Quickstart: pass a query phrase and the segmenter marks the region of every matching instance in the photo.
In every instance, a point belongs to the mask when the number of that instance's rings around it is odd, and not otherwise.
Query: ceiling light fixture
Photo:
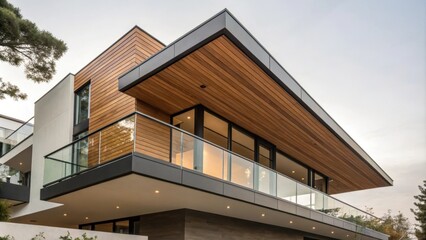
[[[293,224],[293,221],[289,221],[290,224]]]
[[[65,213],[62,215],[66,217],[67,215],[67,213]]]
[[[292,173],[294,174],[295,172],[293,169]]]
[[[155,192],[157,195],[160,191],[159,190],[155,190]]]
[[[331,234],[334,234],[334,231],[331,231]]]
[[[191,119],[190,115],[189,117],[188,115],[187,119]]]
[[[117,209],[119,209],[121,207],[117,205],[116,208]]]
[[[265,214],[263,213],[260,215],[263,217],[265,217]]]
[[[230,206],[228,204],[227,209],[230,209]]]
[[[90,217],[85,217],[86,220],[90,219],[88,218]]]
[[[311,228],[314,230],[317,228],[315,226]]]
[[[22,165],[24,163],[20,162],[19,165]]]

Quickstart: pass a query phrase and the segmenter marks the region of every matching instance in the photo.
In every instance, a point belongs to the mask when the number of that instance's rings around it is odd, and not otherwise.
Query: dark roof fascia
[[[340,126],[301,86],[266,50],[237,20],[227,9],[225,9],[178,39],[125,74],[119,77],[119,90],[123,92],[140,83],[171,65],[207,43],[222,35],[226,36],[260,67],[275,81],[289,93],[334,134],[357,155],[373,168],[389,185],[393,185],[393,180],[389,176]]]

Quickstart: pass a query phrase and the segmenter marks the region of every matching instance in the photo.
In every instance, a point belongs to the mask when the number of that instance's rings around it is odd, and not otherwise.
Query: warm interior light
[[[191,119],[190,115],[189,117],[188,115],[187,119]]]
[[[260,215],[263,217],[266,215],[263,213]]]
[[[117,209],[119,209],[121,207],[117,205],[116,208]]]
[[[86,220],[90,219],[88,218],[90,217],[85,217]]]
[[[313,230],[317,229],[315,228],[317,227],[312,227]]]
[[[227,206],[227,209],[230,209],[230,206]]]
[[[334,234],[334,231],[331,231],[331,234]]]
[[[293,224],[293,221],[289,221],[290,224]]]
[[[65,213],[62,215],[66,217],[67,215],[67,213]]]
[[[295,172],[293,169],[292,173],[294,174]]]
[[[19,165],[22,165],[24,163],[20,162]]]
[[[159,190],[155,190],[155,193],[158,194],[159,192]]]

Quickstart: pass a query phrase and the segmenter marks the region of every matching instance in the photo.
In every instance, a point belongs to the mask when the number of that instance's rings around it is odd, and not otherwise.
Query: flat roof
[[[207,43],[222,35],[227,37],[276,82],[289,93],[337,137],[356,154],[367,163],[387,182],[392,185],[393,181],[390,177],[340,126],[306,91],[271,55],[239,22],[226,8],[211,18],[184,35],[119,78],[119,90],[123,92],[140,83],[171,65]]]

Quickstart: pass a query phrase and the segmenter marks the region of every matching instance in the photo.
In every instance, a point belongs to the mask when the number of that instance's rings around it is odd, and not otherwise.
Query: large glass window
[[[276,170],[281,173],[300,182],[307,184],[308,184],[308,169],[301,165],[290,159],[284,155],[278,152],[276,154]]]
[[[172,123],[173,125],[186,131],[194,134],[195,130],[195,110],[193,109],[186,112],[180,114],[173,117]]]
[[[75,119],[74,124],[77,125],[82,122],[83,122],[88,119],[89,119],[90,109],[90,84],[88,84],[81,89],[75,93]]]
[[[319,190],[319,191],[326,192],[327,188],[326,190],[326,179],[321,175],[317,173],[314,173],[314,178],[313,187]]]
[[[204,112],[204,137],[205,139],[218,145],[225,148],[228,148],[228,123],[211,114],[207,112]]]
[[[233,127],[232,128],[232,140],[231,147],[232,151],[236,153],[249,159],[254,160],[254,146],[255,148],[254,142],[254,138],[248,135]]]
[[[258,158],[258,162],[262,165],[271,168],[273,167],[272,160],[271,158],[272,152],[271,148],[265,145],[261,144],[259,144]]]

